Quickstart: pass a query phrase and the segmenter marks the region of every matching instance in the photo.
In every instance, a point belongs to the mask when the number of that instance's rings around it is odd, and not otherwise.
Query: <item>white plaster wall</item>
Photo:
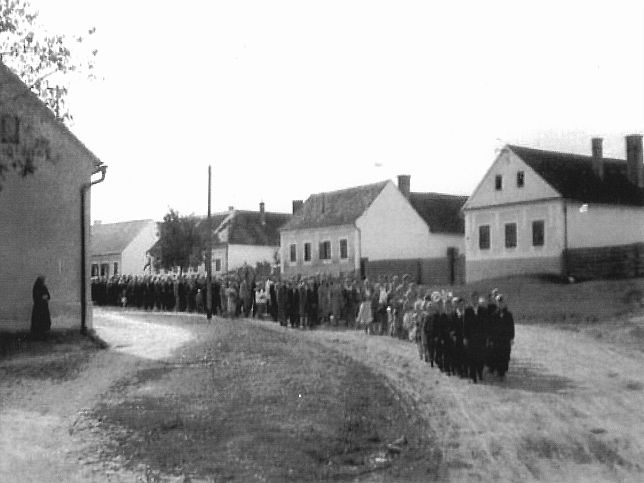
[[[91,274],[91,265],[98,264],[99,268],[99,277],[100,275],[100,265],[105,263],[109,265],[109,277],[113,276],[113,269],[114,263],[118,263],[119,271],[119,275],[125,274],[127,275],[128,273],[122,271],[122,259],[121,255],[117,254],[108,254],[104,255],[92,256],[91,259],[89,269]]]
[[[360,250],[357,245],[358,237],[356,227],[352,225],[341,225],[328,227],[288,231],[281,231],[281,263],[282,273],[299,273],[310,272],[316,269],[320,271],[351,271],[359,268]],[[327,240],[331,242],[331,260],[319,260],[319,243]],[[312,251],[312,262],[304,262],[304,245],[307,241],[311,243]],[[348,258],[340,261],[340,249],[339,244],[341,239],[346,239]],[[290,246],[294,242],[297,246],[297,260],[294,264],[290,262]]]
[[[121,257],[122,263],[120,270],[120,274],[131,275],[144,275],[145,272],[143,268],[147,261],[147,251],[158,241],[157,224],[153,220],[149,220],[139,233],[126,248],[123,252]]]
[[[267,262],[273,265],[274,261],[274,254],[279,251],[279,247],[264,246],[248,245],[232,244],[228,246],[228,251],[227,270],[234,270],[246,264],[253,267],[258,263]]]
[[[360,230],[362,257],[372,260],[379,260],[444,257],[449,246],[457,247],[461,253],[464,249],[463,235],[430,234],[429,228],[425,222],[393,183],[388,183],[381,193],[361,217],[355,222]]]
[[[588,204],[586,210],[580,211],[582,203],[568,202],[568,244],[570,248],[601,247],[644,242],[644,208],[637,207],[610,205]]]
[[[23,178],[10,171],[1,182],[3,188],[0,192],[0,290],[2,297],[0,308],[0,330],[29,330],[32,304],[32,285],[39,274],[45,275],[52,298],[50,306],[54,327],[69,326],[80,327],[81,255],[81,229],[80,190],[82,184],[89,182],[93,166],[92,158],[45,112],[47,108],[28,95],[0,67],[0,112],[19,115],[21,126],[21,139],[23,139],[23,129],[30,129],[51,141],[51,153],[56,159],[55,163],[43,160],[36,160],[36,173]],[[89,226],[90,194],[87,198],[85,217],[85,237],[89,242]],[[87,254],[86,266],[89,279],[89,254]],[[88,327],[91,327],[91,312],[88,316]],[[89,280],[86,293],[89,299]]]
[[[490,168],[477,187],[464,205],[464,209],[477,208],[510,203],[524,202],[534,200],[560,197],[559,193],[546,182],[531,168],[509,149],[504,149],[495,160]],[[495,190],[495,175],[502,175],[503,179],[502,191]],[[518,171],[524,171],[524,186],[520,189],[516,183]]]
[[[564,247],[564,234],[563,201],[559,200],[546,201],[466,211],[465,216],[465,247],[466,261],[511,258],[551,257],[560,255]],[[532,247],[532,221],[544,220],[545,234],[544,247]],[[505,223],[517,222],[517,248],[505,248]],[[479,225],[490,225],[490,250],[479,250]]]

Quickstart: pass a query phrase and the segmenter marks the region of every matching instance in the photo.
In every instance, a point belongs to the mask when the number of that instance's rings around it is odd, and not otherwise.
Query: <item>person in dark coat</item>
[[[275,283],[271,281],[269,288],[270,308],[270,313],[272,318],[274,322],[278,322],[278,300],[276,288]]]
[[[512,346],[515,334],[515,327],[512,313],[507,308],[503,295],[499,294],[495,298],[498,305],[493,326],[495,330],[490,334],[493,341],[493,365],[500,378],[503,379],[508,370]]]
[[[50,298],[50,294],[45,284],[45,277],[41,275],[37,277],[32,290],[33,306],[31,320],[31,333],[38,338],[43,337],[51,329],[51,319],[48,304]]]
[[[465,309],[464,324],[464,341],[466,360],[470,377],[474,383],[483,379],[483,368],[485,363],[486,351],[487,327],[487,311],[485,298],[481,297],[474,291],[471,297],[471,305]]]
[[[289,303],[289,291],[284,281],[280,281],[277,288],[277,305],[278,319],[281,326],[287,326],[287,319]]]

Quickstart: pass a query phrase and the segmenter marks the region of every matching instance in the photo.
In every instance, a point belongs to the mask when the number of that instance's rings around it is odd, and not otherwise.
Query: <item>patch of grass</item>
[[[135,379],[121,382],[93,414],[112,439],[112,444],[102,449],[106,460],[120,455],[132,467],[144,464],[161,473],[219,480],[231,477],[243,481],[253,480],[257,474],[270,481],[298,481],[316,479],[351,479],[369,472],[389,472],[403,479],[422,466],[422,475],[435,470],[439,462],[427,457],[429,443],[411,405],[365,366],[320,345],[298,339],[297,334],[279,333],[239,321],[219,321],[206,332],[201,342],[188,348],[175,360],[164,363],[151,363],[137,374]],[[372,463],[383,460],[386,445],[404,435],[409,441],[400,455],[386,455],[386,465]]]
[[[494,288],[498,288],[506,297],[509,307],[514,314],[515,320],[524,323],[542,323],[567,324],[592,323],[611,320],[628,314],[639,313],[643,311],[644,278],[617,280],[596,280],[569,284],[557,278],[534,276],[514,276],[488,280],[450,288],[456,293],[469,299],[470,292],[476,291],[485,296]]]
[[[84,366],[95,354],[100,349],[100,345],[92,339],[82,335],[76,330],[61,330],[52,332],[42,339],[35,339],[28,333],[6,333],[0,334],[0,377],[4,382],[19,381],[23,379],[42,379],[65,380],[74,378]]]
[[[568,461],[580,464],[600,463],[613,470],[618,466],[628,468],[633,466],[621,456],[616,441],[608,442],[598,438],[594,434],[604,434],[603,430],[598,431],[592,430],[584,444],[578,441],[570,441],[564,438],[555,439],[538,435],[524,437],[518,451],[521,459],[532,472],[537,469],[537,460],[542,459]]]

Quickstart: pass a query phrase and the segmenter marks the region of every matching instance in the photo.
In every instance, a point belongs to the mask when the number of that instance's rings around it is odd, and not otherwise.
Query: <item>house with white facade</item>
[[[226,212],[212,215],[213,237],[212,264],[213,274],[221,274],[235,270],[245,265],[254,267],[259,263],[269,263],[272,267],[279,260],[280,238],[279,229],[291,219],[291,213],[265,212],[265,204],[261,201],[258,211],[238,210],[232,207]]]
[[[148,257],[148,252],[158,239],[157,223],[152,219],[104,224],[96,220],[91,228],[91,277],[109,277],[121,275],[143,275],[150,272],[150,265]]]
[[[588,263],[601,264],[607,247],[626,247],[644,242],[644,170],[642,158],[642,135],[626,136],[626,159],[603,158],[601,138],[592,139],[592,156],[541,150],[511,145],[505,146],[464,206],[465,228],[466,278],[468,282],[507,275],[533,273],[568,276],[576,254],[587,253],[593,255]]]
[[[335,191],[311,195],[303,204],[294,201],[294,217],[281,230],[281,272],[286,277],[322,273],[336,274],[347,273],[361,276],[375,277],[379,275],[408,273],[415,279],[424,283],[448,283],[457,280],[459,255],[464,249],[464,226],[460,211],[467,197],[433,193],[411,193],[410,188],[410,176],[402,175],[398,177],[398,188],[391,180]]]
[[[44,275],[51,297],[49,305],[52,319],[52,329],[78,327],[83,331],[91,326],[91,313],[88,309],[89,297],[89,231],[91,186],[104,179],[106,166],[88,149],[18,77],[0,62],[0,290],[3,298],[0,307],[0,332],[29,330],[32,305],[32,287],[38,275]]]

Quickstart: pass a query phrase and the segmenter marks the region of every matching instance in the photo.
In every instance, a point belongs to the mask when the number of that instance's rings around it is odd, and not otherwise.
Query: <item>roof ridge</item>
[[[592,155],[582,154],[567,152],[537,148],[532,147],[509,144],[505,146],[511,149],[528,150],[541,153],[554,154],[560,156],[575,158],[584,158],[584,160],[591,160],[593,159]],[[624,159],[618,158],[602,157],[603,161],[612,161],[625,163],[627,161]]]
[[[114,225],[121,224],[134,223],[145,222],[150,221],[155,222],[155,220],[150,218],[151,219],[144,219],[132,220],[116,222],[102,223],[104,222],[94,223],[90,226],[101,226]]]
[[[361,189],[366,188],[375,187],[379,185],[385,185],[392,180],[385,180],[378,182],[370,183],[362,185],[354,186],[340,189],[331,191],[324,191],[316,193],[311,194],[310,197],[317,196],[324,194],[334,194],[346,192],[348,191]]]
[[[446,193],[432,192],[416,192],[412,191],[409,195],[430,195],[439,196],[447,198],[467,198],[470,196],[468,195],[463,195]]]

